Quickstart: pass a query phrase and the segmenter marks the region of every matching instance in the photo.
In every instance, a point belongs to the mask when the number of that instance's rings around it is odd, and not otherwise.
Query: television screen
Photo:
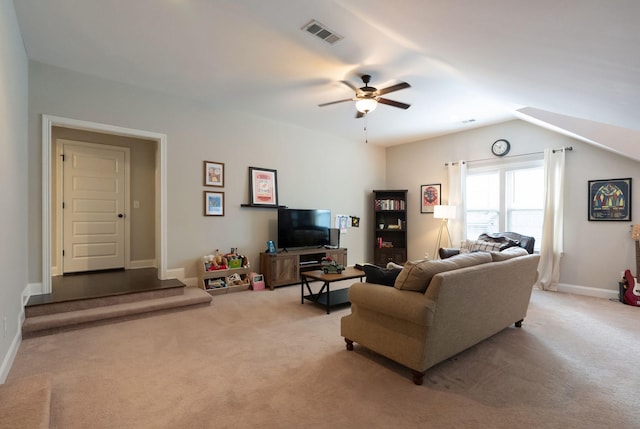
[[[329,230],[331,226],[331,214],[330,210],[305,209],[296,209],[278,208],[278,238],[277,242],[278,248],[320,247],[330,244]]]

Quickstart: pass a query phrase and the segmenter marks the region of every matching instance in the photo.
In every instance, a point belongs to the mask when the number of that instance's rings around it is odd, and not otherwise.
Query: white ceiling
[[[366,117],[370,144],[393,145],[520,117],[561,126],[591,141],[596,134],[599,144],[619,143],[611,149],[640,161],[640,69],[640,0],[625,0],[171,0],[13,0],[29,59],[230,108],[362,141],[364,119],[355,119],[355,108],[351,102],[319,108],[317,104],[352,97],[352,91],[339,80],[347,80],[360,87],[360,74],[372,74],[371,85],[380,88],[406,80],[412,87],[385,96],[412,105],[407,111],[383,105]],[[313,18],[345,38],[332,46],[300,29]],[[619,137],[630,141],[620,145]]]

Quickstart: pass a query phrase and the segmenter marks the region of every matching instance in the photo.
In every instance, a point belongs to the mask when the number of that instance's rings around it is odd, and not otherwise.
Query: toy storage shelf
[[[224,269],[219,270],[207,271],[204,269],[204,265],[200,259],[197,263],[197,269],[199,280],[199,287],[212,295],[217,295],[247,290],[250,288],[250,284],[249,275],[251,271],[251,268],[247,267]],[[238,285],[228,285],[226,279],[230,275],[238,273],[243,281],[243,283]],[[214,281],[219,279],[225,280],[226,287],[214,287],[210,286]]]

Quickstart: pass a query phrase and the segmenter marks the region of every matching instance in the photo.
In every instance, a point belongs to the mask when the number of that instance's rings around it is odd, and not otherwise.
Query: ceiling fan
[[[410,87],[410,84],[403,82],[381,89],[374,88],[368,85],[371,79],[370,75],[365,74],[361,76],[364,86],[359,88],[347,81],[340,81],[355,92],[355,97],[319,104],[319,107],[350,101],[356,101],[356,107],[357,111],[356,118],[360,118],[372,111],[377,107],[377,103],[385,104],[391,106],[403,109],[407,109],[411,106],[408,104],[384,98],[380,96],[399,90]]]

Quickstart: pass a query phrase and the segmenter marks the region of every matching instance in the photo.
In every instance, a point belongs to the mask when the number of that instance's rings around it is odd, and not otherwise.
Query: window
[[[466,234],[468,238],[475,238],[483,232],[491,233],[509,231],[535,237],[535,249],[539,250],[541,240],[544,204],[544,168],[541,160],[527,163],[516,163],[494,167],[468,168],[466,184],[466,211],[467,225]]]

